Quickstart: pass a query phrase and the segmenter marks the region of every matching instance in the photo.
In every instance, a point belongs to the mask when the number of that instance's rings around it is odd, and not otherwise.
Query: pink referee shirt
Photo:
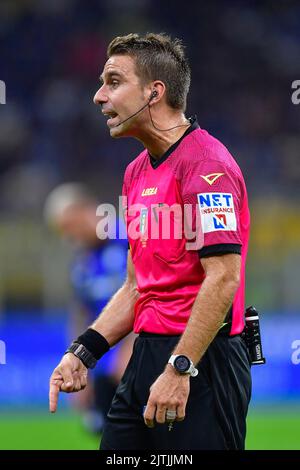
[[[194,119],[192,124],[181,138],[158,160],[154,160],[145,149],[126,169],[123,188],[124,204],[126,208],[126,218],[127,232],[140,296],[135,306],[134,332],[138,333],[142,331],[161,334],[180,334],[184,331],[196,297],[205,278],[205,274],[201,262],[203,257],[227,253],[240,253],[242,258],[240,285],[236,293],[226,320],[231,323],[231,335],[240,333],[244,327],[244,309],[245,267],[249,234],[250,218],[245,184],[240,168],[223,144],[199,127]]]

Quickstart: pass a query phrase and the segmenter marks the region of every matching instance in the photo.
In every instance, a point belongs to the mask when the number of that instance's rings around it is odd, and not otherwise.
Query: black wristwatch
[[[70,346],[66,351],[65,354],[70,352],[80,359],[85,366],[85,367],[89,368],[93,368],[97,365],[97,360],[87,348],[83,345],[79,343],[73,342]]]
[[[172,355],[169,360],[168,363],[172,365],[178,373],[183,374],[188,374],[194,377],[198,375],[198,369],[196,369],[193,363],[187,356],[183,355]]]

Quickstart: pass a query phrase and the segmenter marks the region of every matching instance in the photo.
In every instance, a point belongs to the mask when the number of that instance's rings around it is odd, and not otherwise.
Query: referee
[[[50,412],[56,411],[59,392],[75,392],[85,388],[88,370],[115,344],[133,330],[138,334],[130,361],[112,402],[101,443],[102,450],[140,450],[245,449],[246,418],[251,392],[250,362],[246,346],[241,336],[244,326],[244,300],[245,268],[250,222],[246,188],[241,171],[232,156],[222,144],[199,126],[195,118],[185,118],[186,101],[190,83],[190,70],[181,42],[166,35],[150,33],[145,36],[134,34],[115,38],[109,45],[100,87],[93,100],[108,118],[107,123],[112,138],[131,136],[143,143],[145,149],[128,166],[125,173],[123,191],[129,245],[126,281],[110,301],[90,328],[73,342],[52,375],[50,381]]]

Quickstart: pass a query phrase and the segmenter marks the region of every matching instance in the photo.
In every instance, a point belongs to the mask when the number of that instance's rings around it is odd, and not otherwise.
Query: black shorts
[[[181,422],[175,422],[172,431],[168,430],[168,424],[157,424],[151,429],[146,426],[142,417],[143,409],[148,400],[150,387],[163,370],[180,336],[165,336],[142,333],[135,341],[132,356],[112,402],[108,415],[101,442],[101,450],[186,450],[245,449],[246,417],[251,394],[250,362],[246,346],[240,335],[232,337],[220,334],[214,339],[198,366],[199,372],[198,376],[190,378],[190,393],[187,404],[185,419]]]

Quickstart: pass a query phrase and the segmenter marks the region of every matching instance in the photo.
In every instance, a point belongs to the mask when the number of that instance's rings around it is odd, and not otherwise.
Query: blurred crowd
[[[6,105],[0,105],[0,236],[9,244],[14,233],[14,247],[0,250],[9,267],[0,268],[0,304],[1,289],[8,292],[12,281],[14,293],[19,292],[22,276],[20,256],[24,256],[24,240],[20,241],[16,232],[23,233],[20,222],[34,220],[34,229],[27,247],[27,255],[35,269],[40,259],[36,252],[43,251],[42,210],[47,195],[55,186],[66,181],[79,181],[88,184],[98,196],[99,201],[116,202],[121,190],[122,175],[127,164],[140,150],[139,144],[128,139],[110,140],[105,121],[92,101],[106,57],[106,47],[113,37],[130,32],[163,31],[183,39],[192,68],[192,85],[188,102],[187,115],[197,114],[199,124],[224,142],[236,157],[245,174],[250,196],[261,208],[266,200],[277,201],[278,209],[266,230],[270,230],[289,202],[296,204],[299,198],[300,172],[300,106],[291,104],[292,82],[300,77],[300,1],[240,1],[235,0],[203,2],[191,1],[186,4],[178,1],[168,2],[154,0],[0,0],[0,79],[6,83]],[[34,277],[29,287],[31,298],[42,290],[48,299],[51,290],[38,285],[40,281]],[[292,236],[299,230],[299,224],[294,225]],[[287,279],[290,291],[289,298],[295,294]],[[258,244],[262,236],[258,226]],[[285,240],[277,240],[278,248]],[[28,273],[26,261],[22,269]],[[262,210],[261,223],[266,221]],[[289,265],[293,271],[293,262],[289,259]]]

